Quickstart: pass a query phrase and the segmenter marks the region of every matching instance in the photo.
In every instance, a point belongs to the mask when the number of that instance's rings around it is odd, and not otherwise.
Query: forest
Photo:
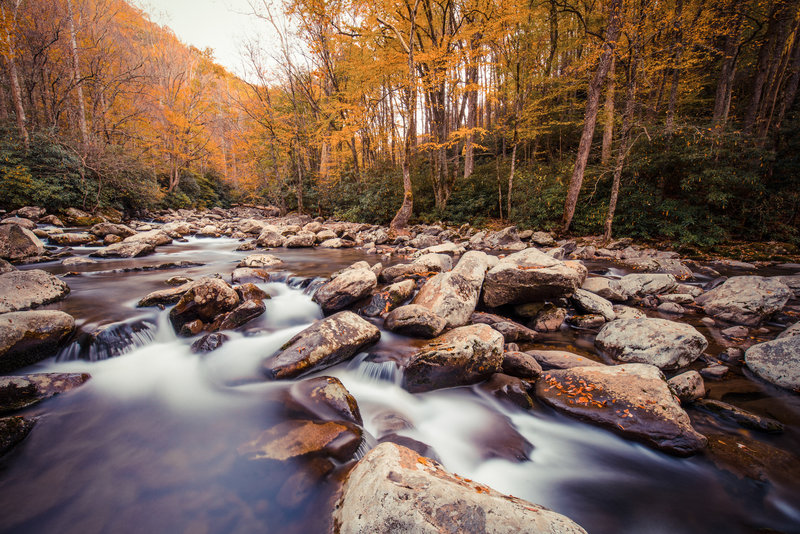
[[[75,207],[91,211],[111,207],[129,212],[167,208],[228,206],[232,203],[272,204],[283,210],[393,226],[396,231],[411,223],[506,224],[564,234],[623,236],[705,247],[734,240],[800,242],[800,0],[372,0],[252,0],[252,16],[279,35],[277,44],[252,39],[241,50],[250,75],[240,78],[214,62],[213,50],[191,48],[125,0],[1,0],[0,5],[0,209],[37,205],[53,210]]]

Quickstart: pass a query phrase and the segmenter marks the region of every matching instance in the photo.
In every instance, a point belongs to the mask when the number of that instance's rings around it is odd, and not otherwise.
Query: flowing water
[[[272,465],[247,462],[238,456],[236,447],[291,416],[279,400],[290,384],[261,381],[258,366],[292,336],[323,315],[311,298],[315,279],[361,259],[376,260],[353,250],[278,250],[271,252],[283,259],[284,281],[258,284],[271,295],[266,311],[214,352],[199,356],[189,350],[192,340],[175,337],[164,310],[135,308],[136,301],[172,276],[228,275],[246,252],[234,252],[238,242],[228,239],[191,239],[165,247],[153,256],[131,260],[107,260],[74,268],[82,274],[65,278],[73,291],[65,301],[47,307],[72,313],[85,334],[58,356],[20,372],[90,372],[93,378],[83,387],[27,410],[41,419],[26,440],[0,460],[0,531],[19,533],[288,532],[320,532],[324,527],[332,491],[343,467],[303,485],[296,473],[314,472],[311,464]],[[383,331],[381,341],[366,354],[321,373],[338,377],[358,401],[367,433],[360,454],[388,434],[422,442],[448,470],[566,514],[592,533],[699,533],[800,532],[800,485],[796,453],[800,448],[800,404],[797,396],[746,378],[739,371],[723,382],[710,382],[710,396],[777,419],[788,425],[783,435],[765,435],[727,425],[691,411],[697,429],[733,445],[732,454],[704,453],[688,459],[675,458],[563,416],[542,406],[526,412],[501,403],[479,385],[412,395],[399,388],[400,363],[421,343]],[[593,332],[564,331],[547,336],[537,346],[562,347],[591,355]],[[180,261],[203,263],[181,269],[117,271]],[[32,265],[60,275],[68,270],[56,263]],[[715,354],[715,333],[696,323],[713,344],[708,351]],[[743,450],[757,452],[755,461],[734,454]],[[88,334],[103,326],[103,333],[94,344]],[[759,480],[749,477],[757,463]]]

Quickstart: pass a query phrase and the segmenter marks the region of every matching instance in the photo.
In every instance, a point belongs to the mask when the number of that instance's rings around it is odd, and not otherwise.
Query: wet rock
[[[109,234],[110,235],[106,235],[103,239],[103,245],[106,246],[121,242],[123,238],[117,235]]]
[[[0,413],[6,413],[22,409],[39,403],[44,400],[79,387],[92,377],[87,373],[40,373],[18,376],[8,376],[0,377]]]
[[[671,315],[683,315],[686,311],[681,305],[674,302],[661,302],[656,308],[658,312]]]
[[[421,263],[412,263],[408,264],[400,264],[388,267],[382,270],[380,274],[380,280],[386,283],[390,283],[404,279],[414,279],[423,278],[441,272],[438,270],[431,270],[436,269],[436,265],[429,265]]]
[[[415,283],[411,280],[405,280],[388,286],[381,291],[373,295],[369,304],[361,310],[362,314],[369,317],[375,317],[390,312],[412,296],[416,288]]]
[[[0,225],[6,225],[11,224],[16,225],[29,230],[33,231],[37,226],[35,222],[27,218],[21,217],[8,217],[0,221]]]
[[[96,240],[96,237],[92,234],[87,232],[75,233],[70,232],[70,233],[51,234],[49,239],[52,244],[63,246],[76,246],[85,245]]]
[[[623,295],[627,298],[642,298],[651,295],[657,295],[670,292],[677,286],[677,282],[674,276],[670,274],[630,274],[623,277],[618,281],[618,285]]]
[[[24,310],[62,300],[71,291],[66,283],[47,272],[42,270],[35,269],[23,271],[12,271],[0,274],[0,313]]]
[[[257,300],[264,300],[271,299],[271,296],[253,283],[245,283],[238,286],[234,287],[242,301]]]
[[[728,371],[728,367],[722,364],[714,364],[706,367],[700,370],[700,374],[705,378],[711,380],[721,380],[727,375]]]
[[[391,443],[382,443],[368,453],[347,476],[333,514],[334,526],[340,534],[383,532],[412,532],[418,534],[438,534],[444,532],[545,532],[552,534],[585,534],[584,530],[566,517],[520,499],[502,494],[490,488],[447,472],[435,461],[422,457],[410,449]]]
[[[104,221],[101,217],[94,216],[84,211],[74,208],[67,208],[61,218],[68,224],[74,226],[91,226]]]
[[[358,352],[378,341],[381,332],[376,327],[352,312],[343,311],[319,321],[299,333],[291,339],[274,355],[263,362],[262,371],[268,378],[275,379],[295,378],[311,372],[321,370],[349,359]]]
[[[155,245],[142,241],[127,242],[123,241],[109,245],[91,253],[91,256],[102,257],[115,257],[130,258],[144,256],[155,252]]]
[[[146,231],[140,232],[125,238],[122,243],[146,243],[154,247],[169,244],[172,242],[172,238],[167,233],[161,229],[153,229]]]
[[[165,282],[166,284],[172,286],[180,286],[188,283],[194,280],[190,278],[185,276],[174,276],[169,278]]]
[[[283,245],[287,248],[304,248],[311,247],[314,245],[316,238],[316,234],[309,232],[302,232],[288,237]]]
[[[438,274],[430,278],[422,287],[411,303],[425,307],[447,321],[448,327],[455,327],[465,325],[474,311],[478,301],[487,266],[487,257],[483,252],[471,251],[463,256],[452,271]]]
[[[276,497],[276,502],[282,507],[291,509],[299,507],[316,492],[326,476],[332,472],[335,466],[331,461],[325,458],[313,457],[299,463],[293,472],[280,488]]]
[[[344,271],[333,279],[322,285],[313,296],[312,300],[320,305],[325,314],[340,310],[370,295],[377,286],[377,276],[368,268],[352,268]]]
[[[267,254],[252,254],[243,259],[238,265],[238,267],[263,268],[269,267],[283,263],[280,259],[275,256]]]
[[[690,403],[705,396],[706,393],[702,376],[697,371],[691,370],[683,373],[679,374],[668,380],[668,384],[673,392],[682,403]]]
[[[270,273],[262,269],[246,267],[238,267],[231,273],[231,281],[235,284],[266,282],[270,280]]]
[[[194,342],[191,346],[191,351],[194,353],[207,353],[216,350],[229,340],[228,336],[219,332],[214,332],[206,335]]]
[[[293,384],[289,389],[287,403],[290,408],[301,411],[316,418],[326,421],[345,421],[359,425],[363,424],[359,408],[355,399],[337,377],[323,376],[304,380]]]
[[[251,320],[265,313],[266,307],[263,301],[250,299],[243,302],[234,309],[226,314],[219,323],[219,330],[226,330],[239,328]]]
[[[503,339],[501,334],[487,325],[478,324],[456,328],[432,340],[413,355],[407,364],[403,377],[403,387],[412,393],[479,382],[501,369],[503,355]]]
[[[114,235],[125,238],[136,234],[136,231],[127,226],[122,224],[116,224],[108,222],[103,222],[95,225],[90,228],[89,232],[95,236],[103,238],[109,235]]]
[[[29,417],[13,416],[9,417],[0,418],[0,456],[2,456],[23,440],[30,432],[36,423],[36,419]]]
[[[239,295],[225,281],[214,278],[203,278],[191,284],[190,288],[184,293],[169,313],[170,320],[176,331],[180,332],[183,326],[188,323],[197,320],[209,323],[222,314],[234,310],[240,303]]]
[[[191,337],[196,335],[205,330],[206,330],[207,326],[202,320],[198,319],[194,319],[183,324],[178,331],[178,335],[185,337]]]
[[[351,459],[362,441],[362,430],[354,424],[342,421],[321,423],[304,420],[290,420],[279,424],[263,432],[255,439],[240,445],[237,449],[239,455],[251,461],[263,460],[284,461],[312,456],[329,456],[343,462]]]
[[[535,331],[504,317],[493,314],[481,312],[471,314],[469,322],[472,324],[487,324],[502,334],[506,343],[513,342],[533,341],[537,335]]]
[[[705,410],[724,420],[732,422],[745,428],[772,433],[779,433],[784,431],[784,425],[778,421],[767,417],[763,417],[718,400],[708,399],[702,399],[695,402],[695,406]]]
[[[79,256],[75,256],[62,260],[61,264],[65,266],[76,266],[80,265],[95,264],[99,262],[87,257]]]
[[[692,455],[705,447],[707,439],[692,428],[689,418],[672,394],[663,375],[656,366],[644,364],[626,364],[617,366],[585,367],[549,371],[542,375],[536,386],[537,397],[557,409],[573,416],[607,428],[622,435],[669,453],[684,456]]]
[[[745,353],[745,362],[748,368],[761,378],[780,387],[800,392],[800,336],[795,335],[781,338],[751,346]]]
[[[572,300],[579,309],[590,314],[599,314],[607,321],[612,321],[617,317],[613,309],[613,305],[609,301],[598,295],[582,289],[577,289],[573,295]]]
[[[751,326],[759,325],[763,320],[782,309],[793,293],[791,289],[775,279],[756,276],[739,276],[727,279],[723,284],[705,293],[696,299],[697,304],[703,307],[704,312],[717,319],[733,323]]]
[[[533,408],[534,402],[528,392],[530,384],[519,378],[500,373],[494,373],[487,381],[480,384],[479,388],[503,402],[526,410]]]
[[[510,376],[527,379],[533,379],[538,377],[542,372],[542,366],[533,356],[524,352],[514,351],[506,351],[503,355],[502,365],[501,368],[503,373]]]
[[[12,224],[0,225],[0,258],[12,261],[19,261],[29,257],[38,256],[43,255],[45,248],[41,240],[31,231],[20,226]]]
[[[148,294],[137,303],[137,307],[148,307],[162,305],[167,305],[177,303],[184,294],[196,284],[202,281],[203,279],[188,282],[179,286],[155,291]]]
[[[536,249],[528,249],[510,255],[502,259],[486,275],[483,287],[483,302],[490,307],[496,307],[506,304],[515,304],[560,297],[572,295],[584,282],[587,272],[586,268],[578,262],[571,261],[565,262],[559,261]]]
[[[329,229],[324,228],[316,232],[316,240],[318,243],[322,243],[328,240],[334,239],[338,238],[337,237],[336,233]]]
[[[104,360],[124,354],[154,341],[157,328],[156,324],[148,320],[135,319],[126,321],[112,323],[101,326],[90,332],[81,331],[72,343],[60,351],[58,355],[58,360],[71,360],[80,359],[88,361],[95,361]]]
[[[551,304],[547,304],[541,309],[532,322],[533,329],[538,332],[551,332],[558,331],[563,324],[567,316],[567,310]]]
[[[381,443],[390,443],[404,447],[422,456],[438,461],[438,456],[433,448],[427,444],[409,437],[397,434],[398,433],[391,433],[381,436],[378,442]]]
[[[282,247],[287,239],[274,229],[270,228],[271,229],[266,229],[260,233],[256,241],[259,246],[270,248]]]
[[[214,225],[209,224],[202,227],[196,234],[199,237],[220,237],[219,229]]]
[[[333,238],[320,242],[319,247],[324,248],[338,249],[341,248],[350,248],[355,246],[355,242],[338,238]]]
[[[778,472],[782,479],[789,481],[797,480],[800,475],[800,457],[767,444],[761,440],[749,438],[741,433],[733,434],[708,434],[708,456],[719,468],[727,470],[739,477],[747,477],[758,481],[770,482]]]
[[[411,337],[432,338],[438,336],[447,326],[447,321],[436,314],[427,308],[419,305],[412,304],[399,307],[387,314],[384,324],[384,328],[393,332]]]
[[[532,357],[539,363],[543,369],[568,369],[573,367],[596,366],[604,366],[605,364],[592,360],[589,358],[565,351],[555,350],[530,350],[525,353]]]
[[[691,325],[662,319],[646,318],[644,319],[624,319],[612,321],[604,326],[595,338],[595,345],[606,354],[622,362],[648,363],[663,369],[676,369],[686,366],[698,358],[708,345],[708,341]]]
[[[588,314],[584,315],[576,315],[569,318],[568,322],[574,327],[582,329],[596,329],[601,327],[606,323],[606,319],[602,315],[596,314]]]
[[[717,357],[722,361],[734,364],[740,364],[744,357],[744,349],[737,347],[728,347],[722,352]]]

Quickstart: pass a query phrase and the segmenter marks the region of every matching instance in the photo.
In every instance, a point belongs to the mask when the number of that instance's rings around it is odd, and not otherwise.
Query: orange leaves
[[[599,392],[600,388],[594,384],[588,383],[582,379],[575,381],[570,377],[566,378],[563,383],[558,380],[548,373],[542,377],[547,383],[549,388],[557,390],[556,396],[564,396],[569,404],[574,406],[579,405],[589,408],[606,408],[608,400],[595,400],[593,392]]]

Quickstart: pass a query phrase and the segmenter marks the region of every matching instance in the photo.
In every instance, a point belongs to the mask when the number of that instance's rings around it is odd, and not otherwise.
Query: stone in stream
[[[253,299],[244,301],[235,308],[216,321],[219,325],[214,329],[224,330],[235,329],[245,324],[251,320],[263,314],[266,310],[266,306],[262,300]]]
[[[579,289],[586,278],[587,270],[580,262],[572,261],[562,262],[536,249],[532,248],[508,256],[500,260],[486,275],[483,287],[483,302],[490,307],[496,307],[506,304],[516,304],[569,296]]]
[[[256,241],[259,246],[270,248],[282,247],[286,240],[274,227],[272,228],[265,228],[259,235]]]
[[[504,495],[488,487],[447,472],[435,461],[421,456],[409,449],[393,443],[382,443],[365,455],[347,475],[333,513],[334,530],[340,534],[361,534],[383,532],[412,532],[416,534],[438,534],[444,532],[496,533],[507,532],[538,532],[552,534],[586,534],[581,527],[566,517],[539,506],[515,497]]]
[[[14,211],[12,214],[16,216],[26,218],[35,221],[37,221],[46,215],[46,209],[41,207],[35,206],[25,206]]]
[[[290,248],[304,248],[313,247],[316,239],[316,234],[309,232],[299,232],[298,234],[289,236],[284,243],[283,247]]]
[[[191,351],[195,354],[212,352],[222,346],[225,342],[229,340],[228,336],[219,332],[216,332],[207,334],[196,341],[191,345]]]
[[[79,256],[65,258],[61,263],[64,266],[77,266],[81,265],[96,264],[100,262],[87,257]]]
[[[563,370],[552,370],[543,374],[536,386],[537,397],[558,410],[609,429],[626,437],[636,440],[663,451],[681,456],[688,456],[701,450],[707,443],[707,439],[693,429],[688,416],[673,395],[663,375],[657,367],[646,364],[625,364],[616,366],[580,367]]]
[[[290,420],[278,424],[262,433],[256,438],[239,446],[236,451],[247,460],[261,460],[284,461],[314,456],[332,457],[342,462],[350,460],[360,446],[362,439],[362,430],[352,423],[341,421],[316,422],[307,420]]]
[[[127,226],[122,224],[116,224],[108,222],[104,222],[96,224],[90,228],[89,232],[99,237],[103,238],[109,235],[114,235],[125,238],[136,234],[136,231]]]
[[[536,315],[534,319],[530,323],[534,330],[538,332],[551,332],[558,331],[564,323],[567,316],[567,310],[552,304],[546,304]]]
[[[22,409],[40,402],[44,400],[79,387],[92,377],[87,373],[39,373],[19,376],[6,376],[0,377],[0,413],[5,413]]]
[[[452,257],[446,254],[438,253],[428,253],[420,255],[411,265],[421,265],[427,268],[431,272],[445,272],[450,271],[453,267]]]
[[[612,303],[600,296],[588,291],[581,289],[577,289],[573,295],[572,300],[579,309],[589,314],[599,314],[607,321],[613,321],[616,317]]]
[[[50,243],[61,246],[76,246],[85,245],[96,240],[96,236],[87,232],[71,232],[67,233],[53,234],[49,237]]]
[[[426,307],[414,304],[399,307],[392,311],[385,317],[384,328],[393,332],[411,337],[430,338],[438,336],[447,326],[447,321],[437,315]]]
[[[38,256],[42,255],[45,250],[44,244],[33,232],[20,226],[13,224],[7,224],[5,225],[0,225],[0,258],[12,261],[19,261],[29,257]]]
[[[346,421],[359,425],[363,424],[359,408],[355,399],[337,377],[321,376],[294,383],[288,390],[287,406],[291,409],[302,411],[315,418],[328,421]]]
[[[795,336],[800,336],[800,321],[787,328],[782,332],[778,335],[776,339],[783,339]]]
[[[751,326],[756,326],[774,313],[781,310],[786,303],[793,295],[793,291],[784,284],[773,278],[754,276],[736,276],[728,279],[722,284],[698,297],[695,302],[704,308],[705,313],[717,319],[733,323]]]
[[[154,247],[169,244],[172,242],[172,238],[163,230],[159,229],[153,229],[146,231],[137,233],[127,237],[123,241],[123,243],[133,243],[137,242],[142,243],[146,243]]]
[[[36,423],[37,419],[29,417],[15,416],[0,418],[0,456],[4,455],[27,436],[33,428]]]
[[[179,301],[184,294],[196,284],[202,282],[205,278],[194,281],[189,281],[178,286],[155,291],[148,294],[137,303],[137,307],[147,307],[173,304]]]
[[[270,273],[260,268],[242,267],[238,267],[231,273],[231,281],[235,284],[266,282],[270,280]]]
[[[13,312],[0,315],[0,372],[9,372],[32,364],[54,355],[57,348],[72,332],[76,326],[73,317],[61,311],[47,310],[41,311],[31,311]]]
[[[377,278],[374,272],[368,268],[355,267],[347,269],[331,280],[322,285],[313,296],[312,300],[320,305],[325,314],[343,309],[351,304],[368,296],[377,286]]]
[[[316,322],[290,339],[279,351],[262,363],[262,372],[270,379],[283,379],[294,378],[326,368],[349,359],[358,352],[378,341],[380,334],[379,329],[352,312],[343,311]]]
[[[43,270],[34,269],[22,271],[16,270],[0,274],[0,313],[18,311],[33,308],[61,300],[70,292],[69,286],[58,278]]]
[[[673,392],[682,403],[690,403],[702,398],[706,395],[703,378],[697,371],[690,370],[675,376],[668,380],[668,384]]]
[[[386,287],[381,291],[374,294],[369,304],[362,309],[361,313],[368,317],[375,317],[389,312],[395,309],[403,302],[409,299],[413,294],[416,288],[415,283],[411,280],[404,280],[390,285]]]
[[[668,370],[677,369],[688,365],[698,358],[708,345],[708,341],[691,325],[661,319],[646,318],[642,319],[619,319],[606,324],[596,336],[595,345],[606,354],[622,362],[647,363]]]
[[[403,387],[410,392],[420,392],[449,387],[472,384],[485,379],[501,369],[503,358],[503,339],[501,334],[487,325],[477,324],[456,328],[432,340],[411,357],[406,366],[403,376]]]
[[[506,343],[532,341],[536,338],[536,332],[533,330],[499,315],[482,312],[476,312],[471,315],[469,322],[472,324],[487,324],[502,334]]]
[[[132,320],[124,321],[103,325],[90,332],[80,332],[72,343],[60,351],[58,355],[58,360],[73,360],[80,359],[88,361],[97,361],[109,359],[126,353],[138,347],[144,346],[154,340],[157,327],[155,323],[146,319],[134,319]]]
[[[599,276],[587,277],[582,286],[583,290],[593,293],[605,299],[614,301],[623,302],[627,300],[627,295],[620,284],[619,281]]]
[[[604,366],[605,364],[595,361],[583,356],[566,351],[554,350],[530,350],[525,352],[534,359],[544,369],[568,369],[573,367],[596,366]]]
[[[670,292],[677,286],[677,282],[674,276],[670,274],[630,274],[622,277],[618,282],[618,287],[625,299],[636,298],[642,298],[649,295],[657,295]]]
[[[754,345],[747,349],[744,356],[747,367],[761,378],[777,386],[795,391],[800,393],[800,335],[787,335],[767,342]]]
[[[462,256],[455,268],[451,271],[434,275],[422,287],[411,303],[427,308],[440,317],[446,320],[449,328],[466,325],[477,305],[488,264],[486,255],[482,252],[470,251]]]
[[[503,373],[510,376],[526,379],[536,379],[542,372],[542,366],[533,356],[524,352],[514,351],[505,351],[503,355],[502,366],[501,368]]]
[[[414,279],[421,278],[441,272],[441,269],[435,265],[431,265],[419,263],[411,263],[409,264],[399,264],[388,267],[382,270],[380,274],[380,280],[385,283],[392,283],[403,279],[410,278]]]
[[[527,410],[534,408],[534,401],[530,396],[529,391],[531,384],[517,377],[510,376],[502,373],[495,373],[489,379],[477,386],[482,390],[496,398],[502,402]]]
[[[267,300],[272,298],[270,295],[253,283],[245,283],[234,287],[242,301],[255,300]]]
[[[155,245],[144,241],[134,241],[130,242],[122,241],[102,248],[90,254],[91,256],[102,257],[114,257],[131,258],[138,257],[150,254],[155,251]]]
[[[584,315],[577,315],[571,316],[568,320],[569,324],[576,328],[585,329],[594,329],[602,327],[606,322],[606,318],[599,314],[588,314]]]
[[[239,295],[225,281],[215,278],[205,278],[192,283],[191,287],[183,294],[175,306],[169,312],[170,321],[177,332],[181,332],[184,325],[197,320],[207,323],[211,323],[219,316],[236,308],[240,303]]]
[[[264,268],[269,267],[283,263],[280,259],[273,255],[265,254],[252,254],[241,260],[237,267]]]
[[[779,433],[784,431],[784,425],[780,422],[771,418],[757,415],[737,407],[721,401],[712,399],[700,399],[693,404],[695,406],[705,410],[724,420],[735,423],[745,428],[771,433]]]

